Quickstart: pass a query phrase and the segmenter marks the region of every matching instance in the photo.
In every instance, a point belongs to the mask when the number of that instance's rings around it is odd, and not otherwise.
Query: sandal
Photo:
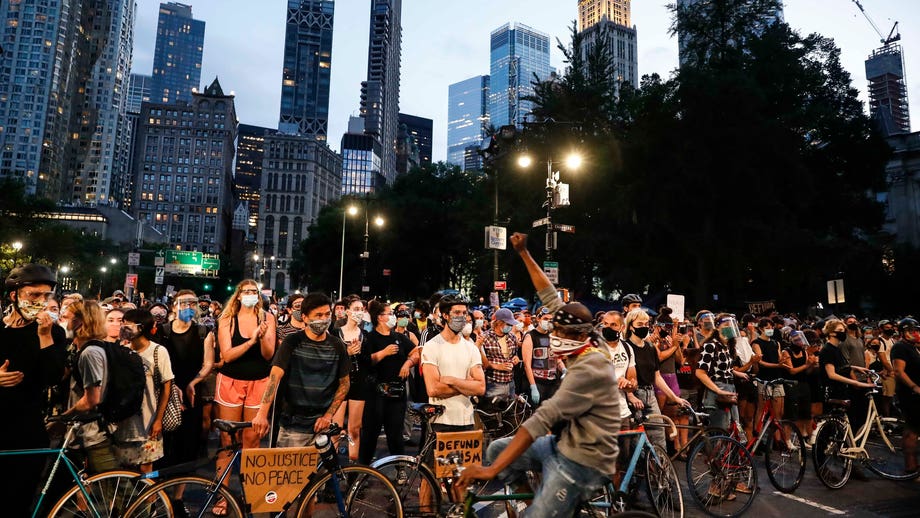
[[[228,515],[227,502],[224,498],[220,498],[220,499],[212,508],[210,512],[213,516],[222,517]]]

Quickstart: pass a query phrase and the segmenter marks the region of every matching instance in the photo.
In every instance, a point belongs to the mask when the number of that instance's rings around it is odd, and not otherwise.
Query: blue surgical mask
[[[178,317],[181,321],[186,322],[191,322],[195,315],[195,309],[191,308],[183,308],[185,309],[180,309],[178,313]]]
[[[513,329],[514,328],[510,325],[508,325],[506,324],[502,329],[502,333],[506,335],[511,333]]]

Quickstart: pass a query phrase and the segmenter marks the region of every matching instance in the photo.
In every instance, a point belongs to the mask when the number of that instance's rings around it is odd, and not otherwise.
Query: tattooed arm
[[[260,438],[265,436],[269,430],[268,413],[269,413],[277,391],[278,386],[284,374],[284,370],[280,367],[276,366],[272,366],[269,377],[268,383],[266,387],[262,398],[260,407],[256,415],[252,420],[252,428],[257,433]]]
[[[335,393],[333,401],[325,414],[318,419],[314,426],[314,432],[320,432],[325,430],[329,427],[336,412],[345,400],[349,391],[350,385],[350,376],[347,374],[339,378],[338,383],[338,387]]]

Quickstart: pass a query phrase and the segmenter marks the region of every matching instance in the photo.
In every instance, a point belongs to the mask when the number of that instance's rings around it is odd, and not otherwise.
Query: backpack
[[[105,351],[107,366],[107,386],[101,402],[98,408],[104,421],[111,423],[117,423],[140,413],[146,390],[146,374],[143,362],[139,354],[129,348],[116,343],[112,343],[93,340],[86,345],[101,347]]]

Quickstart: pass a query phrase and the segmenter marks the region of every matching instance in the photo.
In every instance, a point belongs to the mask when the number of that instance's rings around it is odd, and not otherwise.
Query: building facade
[[[603,21],[609,21],[621,26],[627,27],[631,26],[631,11],[630,0],[578,0],[578,17],[577,30],[581,32]]]
[[[902,49],[900,45],[891,42],[875,50],[865,62],[866,75],[869,82],[869,106],[871,115],[875,119],[883,134],[887,136],[911,132],[907,85],[905,76]]]
[[[288,0],[286,25],[279,128],[282,133],[310,136],[324,142],[327,137],[331,71],[334,7],[334,0]]]
[[[489,109],[490,123],[496,127],[507,125],[521,125],[530,113],[532,108],[532,102],[523,98],[534,94],[532,83],[535,77],[541,81],[549,78],[552,72],[550,64],[550,40],[548,35],[519,23],[508,23],[495,30],[491,34]]]
[[[178,102],[173,104],[154,103],[144,104],[139,119],[135,150],[136,186],[133,205],[136,216],[167,236],[170,245],[178,250],[195,250],[207,253],[225,253],[233,217],[232,184],[237,122],[233,95],[225,95],[216,78],[202,93],[193,93],[191,103]]]
[[[382,165],[382,173],[389,184],[396,178],[396,143],[398,127],[401,50],[401,8],[402,0],[372,0],[371,4],[367,80],[361,84],[361,114],[364,119],[364,132],[378,140],[383,154]]]
[[[263,160],[264,154],[264,142],[266,135],[278,132],[273,129],[245,124],[239,124],[238,129],[237,153],[236,166],[233,184],[233,189],[235,200],[243,202],[247,205],[249,222],[246,228],[247,232],[247,240],[254,241],[258,224],[260,192]]]
[[[128,152],[126,109],[125,101],[133,42],[134,3],[126,0],[75,0],[38,2],[0,1],[1,38],[4,51],[0,55],[0,176],[13,177],[25,182],[27,192],[58,201],[86,204],[120,204],[124,194]]]
[[[131,73],[128,89],[127,101],[127,111],[131,113],[140,114],[142,102],[151,102],[151,89],[152,77],[147,75]]]
[[[448,103],[447,163],[465,167],[466,159],[466,148],[474,145],[478,148],[485,135],[490,124],[489,105],[490,75],[473,77],[450,85],[448,91]]]
[[[323,142],[311,137],[276,134],[265,136],[259,212],[260,216],[257,236],[258,254],[264,261],[259,276],[264,287],[282,295],[303,287],[292,285],[289,270],[295,251],[306,237],[308,228],[317,218],[321,208],[340,197],[342,186],[342,158],[334,152]]]
[[[909,244],[914,247],[920,247],[920,132],[890,135],[887,140],[893,152],[886,167],[888,190],[882,197],[887,203],[887,214],[885,230],[896,236],[897,242]]]
[[[610,53],[612,69],[618,92],[620,85],[627,82],[637,87],[639,83],[638,65],[637,28],[623,25],[604,19],[588,27],[581,32],[584,37],[583,51],[586,56],[602,37],[605,41]]]
[[[342,195],[364,195],[373,193],[383,187],[386,183],[382,170],[383,153],[379,141],[370,135],[359,133],[345,133],[341,141],[342,165]]]
[[[192,90],[197,90],[200,84],[203,48],[205,32],[205,22],[192,18],[192,6],[173,2],[160,4],[151,83],[151,95],[154,102],[168,104],[180,101],[191,102]]]
[[[400,129],[404,127],[406,135],[418,150],[418,165],[427,165],[432,163],[433,120],[426,118],[402,113],[398,113],[398,118]]]

